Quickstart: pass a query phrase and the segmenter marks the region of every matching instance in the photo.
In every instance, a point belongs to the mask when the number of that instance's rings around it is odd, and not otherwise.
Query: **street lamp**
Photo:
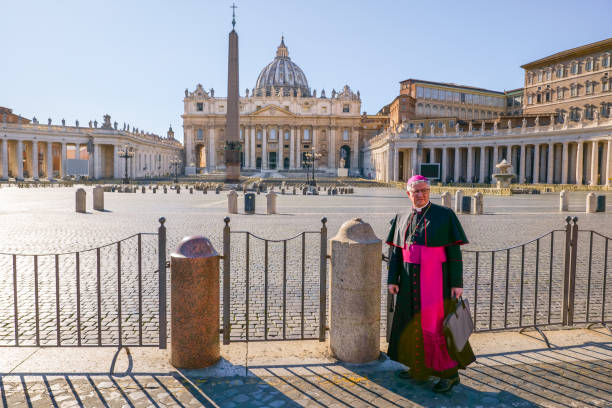
[[[174,169],[175,178],[174,181],[176,183],[178,183],[178,169],[182,162],[178,157],[173,158],[175,159],[170,160],[170,166],[175,168]]]
[[[123,180],[124,185],[129,183],[128,170],[128,160],[133,158],[135,154],[134,149],[130,147],[126,143],[123,148],[119,150],[119,157],[125,159],[125,176]]]
[[[310,152],[306,152],[304,155],[305,157],[305,161],[307,165],[307,178],[308,176],[309,170],[309,166],[312,166],[312,180],[307,179],[307,184],[312,186],[316,186],[315,172],[315,168],[316,160],[318,160],[321,156],[321,154],[316,153],[315,150],[314,146],[313,146]]]

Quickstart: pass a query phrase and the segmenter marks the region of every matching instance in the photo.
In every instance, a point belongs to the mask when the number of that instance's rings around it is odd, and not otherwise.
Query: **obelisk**
[[[235,30],[235,4],[231,6],[233,10],[232,30],[229,34],[228,73],[228,93],[226,123],[226,143],[225,148],[226,182],[233,183],[239,182],[240,174],[240,148],[241,148],[239,136],[239,82],[238,59],[238,36]]]

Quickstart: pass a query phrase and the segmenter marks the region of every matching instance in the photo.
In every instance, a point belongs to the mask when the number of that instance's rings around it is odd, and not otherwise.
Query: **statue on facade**
[[[339,168],[345,168],[345,161],[344,157],[341,157],[339,161]]]
[[[455,126],[455,132],[458,133],[459,133],[460,129],[460,127],[459,123],[456,123]]]
[[[61,120],[62,126],[65,126],[65,119],[63,119]]]
[[[594,119],[595,121],[599,121],[600,117],[600,113],[598,109],[595,109],[594,112]]]
[[[564,124],[566,124],[567,125],[569,117],[568,113],[566,112],[564,112],[563,115],[563,120]]]
[[[582,122],[583,118],[584,118],[583,113],[583,112],[584,111],[580,110],[578,112],[578,122]]]
[[[526,118],[523,118],[522,121],[521,127],[524,129],[525,127],[526,129],[527,122]]]
[[[245,92],[245,96],[248,97],[249,97],[249,88],[246,88]]]
[[[446,123],[443,123],[442,129],[443,135],[446,135],[447,131],[447,128]]]
[[[316,98],[317,92],[315,88],[313,91],[313,97]]]
[[[50,118],[48,118],[48,125],[50,126],[52,123],[52,119]]]
[[[471,133],[473,129],[473,126],[471,120],[468,125],[468,132]]]
[[[116,121],[114,121],[113,126],[115,130],[117,130],[118,124]]]
[[[325,93],[325,92],[324,88],[321,92],[321,98],[326,98]]]
[[[185,97],[188,97],[189,92],[187,88],[185,90]]]
[[[93,125],[94,123],[94,128],[97,128],[98,123],[97,120],[94,120]]]
[[[210,96],[213,97],[214,97],[214,90],[212,87],[210,90]]]
[[[110,115],[107,114],[103,116],[104,123],[103,121],[102,128],[105,129],[111,129],[111,124],[110,117],[111,119]]]
[[[33,124],[38,124],[38,121],[36,117],[34,116],[32,120]]]
[[[126,127],[127,132],[130,132],[130,126],[128,123]]]
[[[282,87],[279,87],[277,92],[277,96],[280,97],[284,96],[283,95],[283,91]]]
[[[297,93],[297,97],[300,97],[301,99],[302,95],[302,89],[300,88],[298,88]]]
[[[507,123],[507,125],[508,129],[512,129],[512,123],[510,119],[509,119]]]
[[[92,122],[90,119],[89,124],[89,128],[92,128]]]
[[[486,125],[484,119],[481,124],[481,134],[484,134]]]
[[[357,99],[360,100],[360,92],[361,91],[357,90],[356,95],[357,95]]]
[[[498,129],[498,121],[494,121],[493,128],[494,133],[496,133]]]
[[[535,120],[534,121],[534,125],[535,127],[539,127],[539,116],[536,116]]]
[[[78,129],[79,127],[79,120],[77,120],[79,119],[75,120],[75,125]]]
[[[435,133],[435,125],[436,124],[432,123],[430,125],[430,134],[433,136]]]
[[[337,93],[336,93],[335,89],[332,89],[331,98],[333,98],[331,99],[336,98]]]

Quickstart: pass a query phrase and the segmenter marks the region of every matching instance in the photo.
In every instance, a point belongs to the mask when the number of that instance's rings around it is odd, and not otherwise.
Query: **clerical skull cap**
[[[416,184],[423,183],[427,183],[429,186],[430,182],[429,179],[424,176],[420,175],[414,175],[407,181],[407,185],[406,187],[407,191],[411,191]]]

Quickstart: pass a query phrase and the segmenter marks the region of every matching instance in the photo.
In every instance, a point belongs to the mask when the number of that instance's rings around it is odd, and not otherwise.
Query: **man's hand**
[[[463,292],[463,288],[459,288],[453,287],[455,288],[451,288],[451,298],[457,298],[461,297]]]
[[[399,290],[399,286],[394,284],[389,284],[388,286],[388,290],[390,294],[394,295],[398,294]]]

